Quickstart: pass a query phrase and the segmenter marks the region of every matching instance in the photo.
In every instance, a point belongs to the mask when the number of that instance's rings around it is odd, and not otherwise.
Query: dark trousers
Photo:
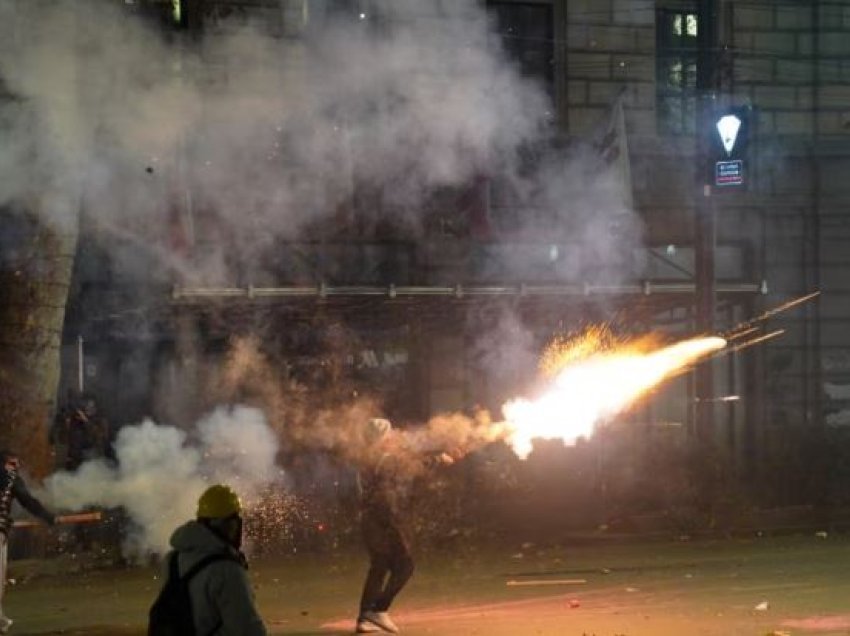
[[[401,531],[391,521],[364,514],[362,525],[363,536],[370,560],[370,567],[365,581],[360,604],[360,611],[387,611],[395,598],[412,576],[414,566],[407,543]]]

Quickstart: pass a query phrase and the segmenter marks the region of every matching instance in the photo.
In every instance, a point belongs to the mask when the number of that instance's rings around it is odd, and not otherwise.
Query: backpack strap
[[[239,562],[236,558],[226,553],[216,553],[208,555],[203,558],[189,569],[182,577],[179,574],[178,557],[179,553],[175,551],[170,561],[170,575],[183,582],[188,583],[193,577],[210,564],[217,561],[228,561]]]

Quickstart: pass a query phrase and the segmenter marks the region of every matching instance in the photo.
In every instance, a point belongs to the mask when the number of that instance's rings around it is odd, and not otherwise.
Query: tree
[[[48,444],[48,429],[52,421],[60,372],[60,349],[66,302],[72,274],[77,237],[74,225],[62,231],[47,225],[38,218],[36,201],[25,208],[8,206],[0,215],[3,231],[3,241],[0,245],[0,366],[0,439],[25,457],[30,470],[37,475],[45,475],[52,466],[50,448]]]
[[[60,371],[60,349],[65,310],[77,246],[84,157],[91,140],[91,127],[81,125],[87,104],[94,97],[86,94],[79,57],[72,54],[79,43],[76,32],[77,16],[71,4],[55,11],[43,11],[47,4],[5,0],[0,5],[0,199],[0,445],[13,447],[25,457],[30,471],[40,477],[51,468],[47,431],[53,416]]]

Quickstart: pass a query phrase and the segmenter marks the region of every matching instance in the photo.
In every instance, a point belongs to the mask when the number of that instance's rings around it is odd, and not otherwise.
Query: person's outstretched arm
[[[42,520],[49,525],[53,525],[57,522],[54,514],[47,510],[45,506],[35,497],[29,492],[24,481],[20,476],[16,476],[12,490],[14,498],[29,512]]]

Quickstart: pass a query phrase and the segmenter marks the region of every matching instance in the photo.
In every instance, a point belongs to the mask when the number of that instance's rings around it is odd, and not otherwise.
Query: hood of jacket
[[[192,520],[177,528],[170,538],[170,546],[179,553],[179,568],[181,575],[202,559],[211,554],[226,554],[239,561],[240,555],[238,551],[206,526],[197,521]]]

